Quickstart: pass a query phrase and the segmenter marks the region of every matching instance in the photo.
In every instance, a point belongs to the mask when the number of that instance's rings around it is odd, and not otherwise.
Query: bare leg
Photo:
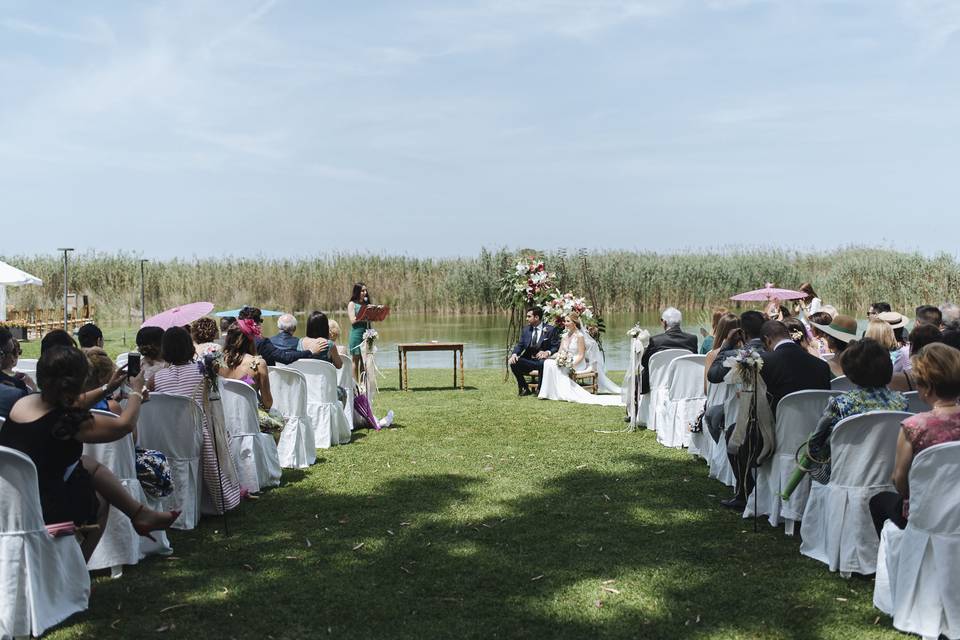
[[[361,355],[352,355],[353,368],[354,380],[357,385],[360,385],[360,371]]]
[[[80,543],[82,553],[85,561],[89,561],[105,530],[109,514],[109,504],[104,500],[98,496],[99,507],[97,514],[97,524],[99,528],[97,530],[84,534]]]
[[[91,457],[85,455],[80,457],[82,464],[91,476],[94,488],[101,498],[110,505],[115,507],[130,518],[136,526],[140,526],[146,529],[161,529],[166,528],[174,521],[170,517],[171,513],[154,511],[136,500],[129,494],[115,475],[108,469]]]

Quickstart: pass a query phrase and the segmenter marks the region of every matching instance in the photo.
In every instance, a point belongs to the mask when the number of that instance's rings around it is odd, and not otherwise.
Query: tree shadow
[[[755,637],[797,639],[815,637],[846,614],[841,610],[809,610],[834,594],[812,593],[810,585],[823,569],[798,558],[796,540],[784,540],[781,531],[769,528],[753,535],[737,514],[723,510],[709,494],[717,490],[698,464],[636,453],[615,459],[630,471],[613,473],[580,467],[551,478],[518,497],[496,498],[492,476],[429,474],[392,479],[361,495],[319,487],[319,481],[288,484],[266,495],[253,510],[246,511],[247,527],[230,540],[212,539],[207,530],[175,534],[174,543],[191,562],[166,571],[169,561],[155,561],[138,568],[135,579],[100,583],[83,628],[107,636],[160,628],[174,620],[178,634],[195,635],[215,621],[239,637],[308,637],[325,634],[339,637],[624,638]],[[478,520],[467,519],[467,505],[480,496],[491,499],[488,515]],[[127,598],[152,604],[128,617],[117,615],[115,608]],[[837,597],[846,596],[850,583],[836,582]]]

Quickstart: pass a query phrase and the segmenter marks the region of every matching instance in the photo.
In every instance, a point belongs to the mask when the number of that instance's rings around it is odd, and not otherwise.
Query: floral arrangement
[[[503,292],[513,299],[518,307],[534,304],[541,305],[545,299],[549,291],[555,287],[556,274],[547,270],[543,261],[531,256],[516,263],[513,270],[504,279]]]
[[[573,312],[579,313],[581,322],[589,332],[591,327],[597,326],[597,321],[592,308],[584,298],[578,297],[569,292],[565,293],[555,290],[550,296],[549,300],[543,305],[544,321],[562,326],[563,318]]]
[[[362,336],[362,340],[366,342],[368,346],[372,347],[374,342],[378,339],[379,333],[374,329],[370,328],[365,330]]]
[[[763,361],[759,352],[755,349],[742,349],[737,352],[735,356],[730,356],[723,361],[723,365],[736,372],[744,383],[750,383],[754,379],[754,375],[759,373],[763,366]]]
[[[640,336],[640,335],[644,330],[638,321],[631,329],[627,331],[627,335],[632,338],[636,338]]]

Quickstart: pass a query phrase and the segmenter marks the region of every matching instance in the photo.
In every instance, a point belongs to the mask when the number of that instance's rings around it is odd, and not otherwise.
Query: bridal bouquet
[[[557,355],[556,361],[558,368],[562,369],[571,367],[573,363],[573,354],[567,351],[560,351]]]

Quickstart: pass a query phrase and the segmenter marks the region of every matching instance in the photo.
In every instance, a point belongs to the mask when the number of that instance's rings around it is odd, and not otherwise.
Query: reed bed
[[[917,305],[957,299],[960,265],[951,255],[928,256],[873,248],[849,248],[830,252],[810,253],[770,249],[677,253],[611,251],[595,252],[481,250],[477,257],[423,258],[369,254],[338,254],[288,259],[257,257],[193,258],[149,262],[146,267],[145,289],[148,315],[187,301],[210,300],[222,309],[249,303],[285,310],[338,309],[344,306],[354,282],[363,279],[377,302],[389,304],[399,313],[498,313],[505,308],[500,298],[501,278],[519,256],[537,253],[558,273],[564,289],[586,292],[603,312],[650,312],[671,304],[692,312],[728,303],[731,294],[763,286],[768,281],[788,288],[810,280],[823,300],[847,312],[862,316],[870,302],[884,300],[905,312]],[[129,253],[91,252],[70,256],[70,290],[89,295],[100,319],[122,321],[140,315],[140,256]],[[61,257],[53,254],[38,256],[5,256],[0,258],[44,279],[44,286],[7,290],[13,304],[22,307],[59,305],[63,289]]]

